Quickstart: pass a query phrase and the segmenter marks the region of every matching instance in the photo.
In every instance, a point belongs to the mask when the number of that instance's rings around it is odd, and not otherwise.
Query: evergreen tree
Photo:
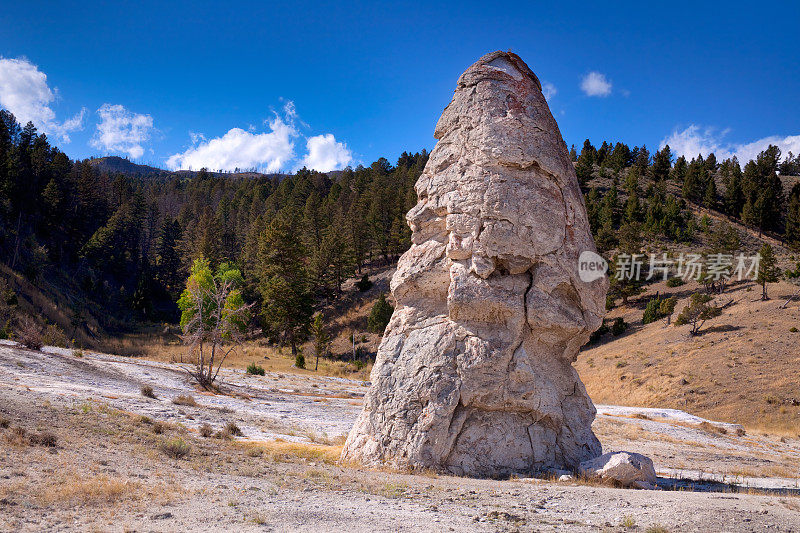
[[[769,244],[765,243],[759,250],[760,259],[757,277],[756,281],[762,286],[762,300],[768,300],[767,284],[779,281],[781,272],[777,265],[777,261],[772,248]]]
[[[670,178],[674,181],[682,185],[686,177],[687,169],[687,164],[686,160],[684,156],[679,156],[676,160],[674,165],[670,173]]]
[[[305,249],[300,241],[298,233],[288,214],[280,213],[267,227],[263,233],[259,245],[258,273],[259,283],[258,288],[262,298],[262,315],[265,331],[271,338],[284,341],[290,345],[293,357],[297,355],[298,344],[305,338],[310,324],[313,302],[305,266],[306,260]]]
[[[378,299],[372,308],[368,319],[367,326],[368,330],[374,333],[383,333],[391,318],[394,308],[386,301],[385,294],[381,293]]]
[[[792,248],[800,248],[800,184],[795,184],[790,194],[787,211],[786,220],[786,228],[785,232],[786,240]]]
[[[744,195],[742,189],[742,173],[736,158],[734,157],[723,162],[720,170],[722,179],[725,186],[724,201],[725,212],[729,215],[737,218],[741,216],[742,208],[744,204]]]
[[[637,167],[632,167],[627,173],[625,189],[628,196],[625,204],[625,208],[623,220],[626,222],[639,222],[641,218],[641,208],[639,198],[639,171]]]
[[[596,161],[597,152],[588,139],[586,139],[580,154],[577,160],[576,169],[576,173],[580,184],[584,185],[591,179],[594,165]]]
[[[321,312],[316,314],[310,328],[310,331],[313,341],[315,353],[315,366],[314,370],[318,371],[319,358],[327,353],[328,348],[331,339],[325,327],[323,314]]]
[[[669,145],[665,145],[662,149],[656,152],[653,158],[653,163],[651,171],[654,181],[664,181],[668,179],[672,164],[672,156]]]
[[[703,197],[703,206],[709,209],[715,210],[717,206],[717,195],[716,182],[713,176],[710,176],[707,181]]]
[[[646,175],[648,168],[650,164],[650,156],[649,152],[644,144],[638,151],[636,158],[634,162],[634,166],[639,170],[640,175]]]

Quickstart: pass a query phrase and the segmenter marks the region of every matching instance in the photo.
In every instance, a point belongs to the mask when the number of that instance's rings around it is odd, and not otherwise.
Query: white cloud
[[[557,94],[557,90],[554,84],[546,81],[542,83],[542,91],[545,98],[548,102]]]
[[[335,141],[334,134],[327,134],[314,136],[307,139],[307,153],[299,165],[322,172],[327,172],[341,169],[350,164],[353,160],[351,152],[344,143]]]
[[[592,71],[582,78],[580,89],[588,96],[605,97],[611,95],[612,83],[608,81],[605,75],[596,71]]]
[[[167,159],[167,167],[173,170],[184,169],[199,169],[204,167],[214,171],[255,168],[265,172],[277,172],[286,168],[288,162],[294,158],[294,139],[298,134],[294,121],[294,107],[291,102],[284,107],[285,117],[276,116],[269,124],[270,131],[263,133],[250,132],[240,128],[232,128],[222,136],[208,140],[200,134],[192,133],[193,146],[182,153],[175,154]]]
[[[785,136],[775,135],[744,143],[732,143],[723,139],[730,130],[723,130],[718,132],[713,128],[703,128],[693,124],[681,131],[676,128],[670,135],[661,141],[660,148],[668,144],[672,152],[690,159],[700,154],[705,157],[713,152],[719,161],[736,155],[741,165],[754,158],[771,144],[779,147],[784,157],[791,151],[795,155],[800,154],[800,135],[793,135]]]
[[[309,168],[324,172],[343,168],[353,161],[352,154],[345,143],[337,141],[332,133],[307,137],[306,142],[307,154],[298,160],[295,153],[295,141],[301,135],[297,125],[308,127],[300,118],[292,101],[286,101],[282,110],[282,115],[277,113],[271,121],[266,122],[270,131],[259,133],[252,127],[247,130],[240,128],[233,128],[220,137],[208,139],[199,133],[190,132],[192,147],[167,159],[166,166],[172,170],[208,168],[213,171],[222,170],[231,171],[237,168],[241,170],[254,168],[262,172],[277,172],[305,166]]]
[[[134,113],[128,110],[123,106],[118,104],[114,105],[105,103],[97,111],[102,120],[96,125],[97,131],[89,143],[93,147],[110,152],[116,152],[128,154],[133,159],[141,158],[144,153],[143,144],[148,141],[154,129],[153,118],[149,115]]]
[[[55,113],[51,107],[56,98],[57,90],[51,90],[47,83],[47,76],[39,70],[37,66],[24,59],[14,59],[0,58],[0,105],[15,115],[18,121],[23,125],[30,121],[42,132],[58,136],[64,144],[70,142],[68,132],[81,129],[85,110],[83,109],[73,117],[60,123],[55,119]]]

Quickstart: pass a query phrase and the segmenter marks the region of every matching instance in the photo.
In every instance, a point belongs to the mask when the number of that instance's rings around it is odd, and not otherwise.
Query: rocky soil
[[[800,441],[766,435],[737,435],[735,426],[702,420],[680,411],[599,406],[594,428],[606,451],[626,449],[649,455],[655,462],[661,490],[626,490],[583,482],[527,479],[483,480],[429,474],[417,475],[336,464],[341,441],[358,414],[367,384],[342,379],[267,373],[265,377],[248,376],[237,370],[224,370],[227,395],[208,395],[197,392],[181,366],[91,353],[78,356],[66,350],[31,351],[0,344],[0,427],[0,469],[0,530],[184,531],[188,530],[319,531],[585,531],[624,530],[627,525],[643,532],[657,524],[669,531],[794,531],[800,529],[800,500],[796,495]],[[243,437],[202,437],[197,430],[207,422],[217,433],[230,421],[242,430]],[[187,454],[179,460],[168,455],[177,438],[188,445]],[[729,486],[690,478],[714,478],[743,485],[739,493]],[[192,395],[198,406],[172,404],[174,398]],[[152,386],[157,399],[144,398],[139,390],[144,383]],[[48,446],[47,433],[55,437],[55,447]],[[765,493],[745,486],[771,488]]]

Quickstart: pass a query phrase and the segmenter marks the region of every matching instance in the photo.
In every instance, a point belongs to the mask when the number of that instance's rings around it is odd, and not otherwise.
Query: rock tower
[[[596,412],[572,364],[590,334],[601,324],[607,288],[606,277],[585,284],[578,276],[578,258],[582,251],[595,251],[583,199],[569,154],[533,71],[514,53],[496,52],[485,55],[461,75],[452,100],[439,119],[434,136],[438,141],[416,186],[419,202],[406,216],[413,233],[411,247],[401,258],[390,286],[397,304],[378,351],[364,408],[345,444],[342,459],[400,467],[431,468],[460,475],[497,476],[557,468],[577,469],[581,462],[599,456],[602,448],[590,428]]]

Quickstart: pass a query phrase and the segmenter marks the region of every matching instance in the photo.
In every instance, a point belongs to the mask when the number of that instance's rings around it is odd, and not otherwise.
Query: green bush
[[[182,439],[180,437],[162,442],[159,449],[166,455],[175,459],[180,459],[188,456],[191,450],[191,446]]]
[[[789,331],[793,333],[794,333],[798,332],[798,328],[793,326],[794,327],[791,327]]]
[[[382,334],[391,318],[394,308],[387,302],[384,294],[381,294],[371,310],[367,323],[368,330],[374,333]]]
[[[301,350],[298,349],[298,350],[295,357],[295,367],[302,369],[306,369],[306,365],[305,358]]]
[[[643,315],[643,324],[648,324],[654,322],[660,318],[659,310],[660,306],[661,300],[660,298],[651,298],[648,302]]]
[[[667,286],[672,288],[684,285],[685,283],[686,282],[682,279],[684,278],[676,277],[672,277],[667,280],[666,284]]]
[[[613,321],[611,328],[611,332],[614,337],[618,336],[625,332],[629,325],[626,323],[622,317],[618,317]]]
[[[265,375],[265,369],[254,362],[251,362],[246,369],[247,374],[263,376]]]
[[[615,306],[615,298],[611,295],[607,295],[606,298],[605,307],[607,311],[608,311],[612,310]]]

